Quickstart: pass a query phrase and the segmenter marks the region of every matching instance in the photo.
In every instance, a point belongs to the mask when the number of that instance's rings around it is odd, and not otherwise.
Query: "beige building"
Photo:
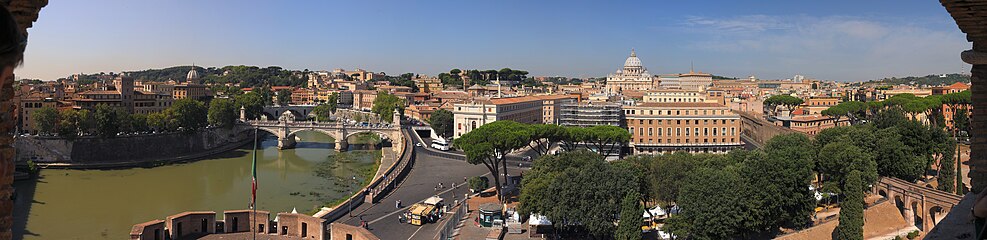
[[[711,74],[701,72],[697,72],[690,70],[690,72],[686,74],[677,74],[663,75],[659,76],[660,86],[664,88],[675,89],[680,89],[692,91],[703,91],[713,85],[712,76]]]
[[[25,98],[20,100],[19,113],[20,132],[25,132],[33,134],[37,134],[37,128],[34,122],[33,113],[43,108],[48,107],[57,110],[58,102],[50,98]]]
[[[652,89],[656,86],[655,77],[648,72],[646,68],[642,65],[641,60],[637,57],[635,52],[632,50],[631,54],[625,61],[623,68],[607,76],[606,85],[606,90],[611,94],[619,94],[626,90],[635,91],[647,91]]]
[[[431,77],[424,75],[420,75],[413,80],[418,88],[420,92],[426,93],[439,92],[443,90],[443,85],[440,79],[436,77]]]
[[[373,90],[354,90],[352,92],[353,100],[353,104],[352,109],[357,110],[361,110],[368,111],[373,109],[373,103],[377,96],[378,92]]]
[[[211,95],[210,91],[207,86],[198,84],[187,83],[189,84],[179,84],[174,86],[172,95],[174,99],[178,100],[187,98],[190,99],[202,101],[208,99]]]
[[[577,101],[575,96],[563,95],[545,95],[543,96],[531,96],[489,99],[490,100],[477,100],[453,105],[454,121],[455,126],[454,137],[459,137],[485,124],[500,120],[509,120],[521,123],[530,124],[548,123],[555,124],[559,115],[561,117],[561,105]]]
[[[632,136],[630,146],[635,154],[660,154],[678,151],[684,151],[696,153],[725,153],[731,150],[743,147],[743,143],[740,137],[740,116],[725,106],[717,103],[643,103],[638,105],[624,107],[624,112],[628,129]]]
[[[684,102],[705,102],[707,97],[705,93],[697,91],[693,91],[677,89],[657,89],[646,92],[643,97],[643,102],[661,103]]]

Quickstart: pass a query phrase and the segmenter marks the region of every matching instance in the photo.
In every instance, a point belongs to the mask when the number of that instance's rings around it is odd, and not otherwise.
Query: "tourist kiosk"
[[[479,217],[478,221],[481,226],[486,227],[491,227],[495,221],[503,222],[503,205],[496,203],[485,203],[479,206]]]

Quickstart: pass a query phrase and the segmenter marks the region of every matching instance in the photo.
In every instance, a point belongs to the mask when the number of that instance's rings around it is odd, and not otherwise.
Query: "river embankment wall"
[[[165,133],[128,136],[120,136],[109,138],[90,136],[69,139],[53,137],[27,136],[17,138],[14,144],[17,151],[17,157],[20,163],[30,160],[42,167],[53,168],[118,168],[154,166],[168,163],[188,161],[232,150],[251,142],[253,134],[243,134],[250,128],[240,127],[228,128],[213,128],[201,130],[193,133]]]

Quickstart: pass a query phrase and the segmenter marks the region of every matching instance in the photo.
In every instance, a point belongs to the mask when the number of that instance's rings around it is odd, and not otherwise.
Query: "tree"
[[[379,92],[376,97],[373,103],[373,107],[371,111],[379,116],[384,122],[392,123],[392,114],[396,112],[399,113],[403,113],[404,103],[401,99],[394,95],[389,93],[383,92]]]
[[[524,186],[521,190],[519,213],[523,215],[537,213],[545,216],[552,220],[556,228],[565,231],[585,231],[587,235],[601,238],[614,236],[615,229],[614,224],[621,212],[622,200],[627,195],[638,191],[638,176],[625,164],[605,162],[600,155],[587,151],[566,152],[559,156],[547,155],[537,159],[532,169],[527,172],[522,180]],[[640,212],[635,212],[630,220],[639,231]],[[640,196],[632,196],[636,202]]]
[[[795,97],[788,95],[774,95],[763,101],[763,104],[769,106],[773,110],[778,106],[784,106],[789,110],[789,117],[798,105],[800,105],[805,101],[800,98]]]
[[[334,92],[329,95],[326,104],[328,106],[328,110],[332,113],[335,113],[338,107],[339,99],[339,94],[338,92]]]
[[[685,180],[677,203],[682,210],[679,214],[668,220],[666,227],[676,235],[682,237],[698,239],[728,239],[741,236],[744,222],[751,218],[747,200],[747,186],[736,168],[729,167],[720,169],[707,167],[703,167],[696,170]]]
[[[807,136],[797,133],[791,133],[776,136],[770,139],[764,146],[764,153],[754,152],[746,156],[741,168],[742,175],[751,187],[749,195],[751,200],[756,207],[752,209],[753,220],[747,222],[752,230],[761,231],[776,229],[781,226],[798,228],[806,226],[810,223],[810,216],[816,204],[813,192],[808,188],[813,180],[814,153],[811,141]]]
[[[552,144],[562,141],[562,139],[566,137],[565,128],[561,126],[553,124],[531,124],[527,126],[531,141],[528,146],[539,155],[547,155]]]
[[[233,102],[227,99],[215,99],[210,102],[207,117],[209,123],[216,126],[221,127],[231,128],[235,124],[237,117],[238,119],[237,113],[238,111]]]
[[[594,145],[596,150],[599,153],[608,156],[620,150],[630,139],[631,135],[626,129],[617,126],[607,125],[599,125],[587,128],[589,134],[585,141]]]
[[[314,108],[312,112],[315,116],[316,117],[316,121],[321,122],[329,121],[329,120],[331,113],[330,106],[327,104],[319,104]]]
[[[453,113],[447,110],[441,109],[434,111],[428,120],[431,127],[436,134],[438,136],[447,138],[453,136],[454,126],[454,122]]]
[[[35,129],[40,133],[44,134],[48,134],[55,133],[56,129],[59,119],[59,112],[55,109],[51,107],[43,107],[32,114]]]
[[[172,119],[177,126],[185,132],[193,132],[205,126],[207,121],[208,110],[202,102],[190,99],[181,99],[174,102],[172,106],[167,109],[166,111],[170,119]]]
[[[670,154],[657,156],[651,161],[650,170],[650,176],[653,185],[650,189],[654,198],[667,207],[678,199],[680,190],[684,183],[683,179],[687,178],[698,164],[700,160],[694,155],[683,152],[678,152]]]
[[[953,156],[953,150],[956,146],[956,143],[954,139],[949,139],[946,144],[944,153],[940,161],[939,173],[937,179],[938,184],[937,189],[947,192],[959,192],[955,191],[963,186],[955,184],[960,181],[956,181],[957,177],[955,165],[956,165],[956,160]]]
[[[921,157],[917,156],[913,156],[913,150],[902,142],[902,137],[897,128],[891,127],[892,128],[881,129],[876,132],[876,141],[875,148],[871,151],[874,155],[877,166],[877,170],[879,175],[899,178],[911,182],[921,177],[925,168],[926,161]]]
[[[167,115],[163,112],[159,112],[157,113],[152,113],[148,115],[147,120],[147,125],[152,129],[156,131],[167,131],[171,130],[168,125],[169,120]]]
[[[874,157],[863,149],[853,144],[845,135],[842,140],[827,144],[820,150],[817,159],[821,172],[832,181],[827,181],[823,188],[831,190],[846,190],[839,187],[846,185],[847,178],[847,174],[854,170],[859,171],[864,184],[873,184],[877,179],[876,163]]]
[[[863,216],[864,206],[864,187],[866,184],[864,178],[864,173],[853,169],[847,176],[847,180],[844,187],[845,191],[845,200],[841,203],[841,207],[839,219],[839,224],[834,230],[832,235],[833,239],[844,240],[862,240],[863,236],[864,214]]]
[[[622,202],[622,208],[620,212],[620,220],[615,238],[618,240],[639,240],[642,238],[641,225],[641,216],[644,210],[640,203],[640,197],[638,193],[634,191],[629,191],[623,199]]]
[[[524,146],[530,142],[522,124],[507,120],[503,120],[486,124],[465,134],[454,140],[453,144],[456,148],[461,149],[466,153],[466,161],[472,164],[482,164],[487,167],[490,172],[493,176],[496,190],[499,197],[504,196],[501,190],[499,164],[505,168],[504,174],[506,179],[506,165],[505,158],[507,154]]]
[[[261,97],[261,106],[267,106],[272,104],[273,99],[273,95],[274,95],[269,86],[257,86],[259,87],[255,87],[251,93],[254,93]]]
[[[120,122],[119,118],[115,109],[105,104],[100,104],[95,107],[95,110],[96,134],[105,137],[115,137],[119,131],[120,126]]]
[[[489,186],[489,182],[487,178],[488,177],[480,176],[476,176],[468,179],[468,184],[469,188],[475,192],[479,192],[485,190],[490,187]]]
[[[236,108],[238,111],[240,107],[244,108],[247,119],[258,119],[263,113],[263,109],[265,105],[263,98],[259,93],[253,92],[249,92],[235,97]]]
[[[291,100],[292,91],[288,89],[282,89],[277,91],[277,101],[278,105],[282,106],[286,106],[292,103]]]

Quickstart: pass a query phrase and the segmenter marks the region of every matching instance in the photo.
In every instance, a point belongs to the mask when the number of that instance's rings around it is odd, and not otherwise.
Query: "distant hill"
[[[878,80],[871,80],[863,83],[868,84],[897,85],[916,85],[914,86],[923,85],[933,86],[940,85],[949,85],[958,82],[970,83],[970,76],[965,74],[947,74],[943,75],[930,75],[919,77],[912,76],[899,78],[898,77],[886,78]]]
[[[255,66],[226,66],[221,68],[211,67],[206,68],[197,66],[195,68],[203,83],[232,83],[240,85],[240,87],[252,87],[264,85],[293,86],[302,86],[306,84],[307,80],[305,79],[306,71],[292,70],[287,70],[276,66],[272,66],[263,68]],[[176,66],[160,69],[151,69],[136,71],[129,71],[123,72],[134,78],[141,81],[163,82],[169,80],[184,81],[188,73],[192,66]],[[95,74],[83,74],[79,75],[79,81],[83,84],[87,84],[99,80],[101,76],[104,78],[112,78],[115,74],[97,73]]]

